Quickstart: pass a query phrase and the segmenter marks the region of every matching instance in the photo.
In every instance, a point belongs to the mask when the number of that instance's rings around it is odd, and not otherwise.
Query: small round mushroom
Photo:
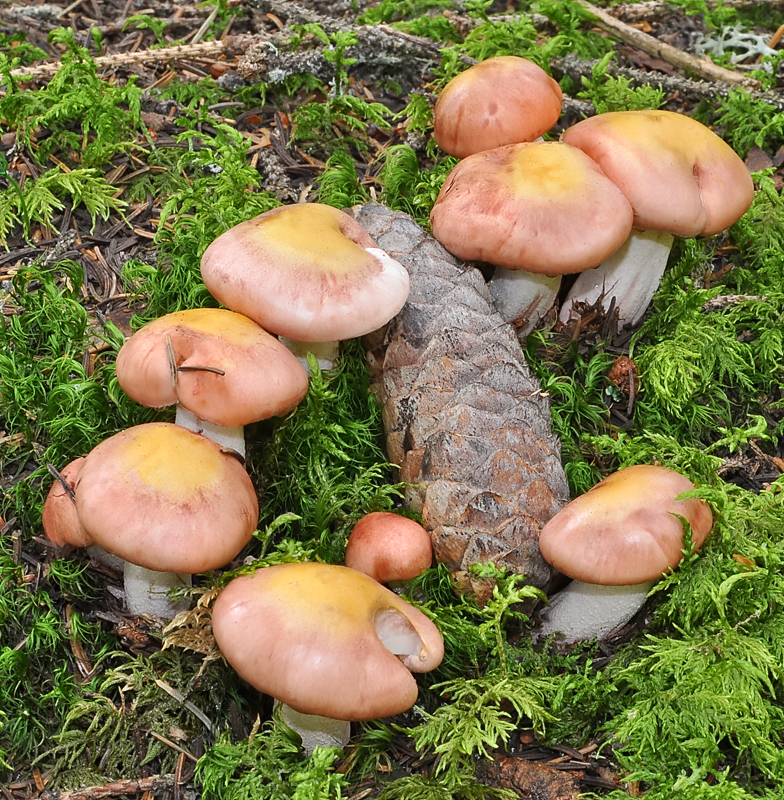
[[[217,596],[212,615],[213,633],[223,655],[243,679],[259,690],[274,697],[298,713],[345,721],[338,732],[332,722],[327,726],[329,741],[347,741],[348,722],[391,716],[405,711],[415,703],[419,691],[410,671],[423,672],[434,669],[443,659],[443,641],[436,627],[425,615],[366,575],[346,567],[307,562],[285,564],[257,570],[254,574],[236,578]],[[306,751],[325,743],[320,734],[299,730]]]
[[[76,512],[88,539],[125,560],[125,582],[126,604],[131,612],[171,617],[180,607],[171,603],[164,593],[173,585],[190,585],[190,575],[221,567],[231,561],[250,539],[258,518],[258,504],[254,487],[241,463],[212,440],[179,426],[166,423],[151,423],[124,430],[99,444],[85,457],[74,487]]]
[[[743,161],[721,138],[696,120],[676,112],[644,110],[605,113],[583,120],[565,131],[561,140],[582,150],[594,160],[626,196],[634,210],[634,229],[627,243],[597,268],[579,276],[561,308],[561,321],[568,322],[575,303],[594,303],[600,299],[606,310],[614,297],[618,313],[618,328],[639,323],[649,305],[666,267],[674,236],[712,236],[734,224],[750,206],[754,192],[753,181]]]
[[[534,141],[553,126],[560,116],[563,96],[559,84],[534,62],[515,56],[500,56],[481,61],[452,79],[441,92],[434,109],[434,138],[444,152],[460,158],[508,144]]]
[[[411,580],[420,575],[432,565],[433,551],[430,536],[423,526],[411,519],[391,512],[371,512],[360,519],[354,527],[347,541],[345,565],[359,571],[384,584],[397,584]]]
[[[539,544],[544,558],[563,574],[574,580],[551,598],[549,607],[540,612],[540,626],[535,631],[537,639],[559,631],[566,642],[607,637],[621,629],[641,607],[650,589],[659,578],[679,565],[682,555],[684,531],[680,516],[691,526],[693,549],[698,549],[708,536],[713,522],[712,514],[706,502],[695,498],[676,500],[678,495],[695,488],[687,478],[670,469],[655,465],[636,465],[617,471],[568,504],[547,522],[540,533]]]
[[[298,343],[314,343],[322,354],[323,367],[333,363],[337,353],[337,341],[362,336],[383,326],[401,309],[408,295],[409,281],[406,269],[383,251],[351,216],[330,206],[315,203],[279,207],[231,228],[212,242],[202,256],[201,273],[207,288],[224,305],[253,319],[265,329],[293,341],[292,349],[298,349]]]
[[[253,422],[284,414],[297,406],[308,390],[308,375],[288,349],[256,323],[240,314],[224,309],[204,308],[187,310],[168,314],[143,326],[124,343],[118,354],[116,368],[118,383],[132,399],[147,407],[159,408],[177,403],[177,423],[208,436],[245,457],[243,427]]]
[[[522,327],[522,334],[529,332],[541,316],[552,306],[563,274],[579,272],[597,266],[625,241],[631,229],[633,211],[623,194],[581,150],[559,142],[510,144],[470,156],[456,166],[442,187],[431,213],[432,234],[458,259],[487,261],[497,267],[489,285],[499,313],[506,320]]]

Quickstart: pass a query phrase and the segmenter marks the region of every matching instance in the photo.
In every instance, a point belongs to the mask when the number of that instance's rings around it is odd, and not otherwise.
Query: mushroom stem
[[[592,584],[574,580],[550,599],[550,606],[540,611],[540,622],[533,632],[534,639],[538,641],[553,633],[562,633],[562,641],[569,643],[597,638],[606,638],[621,629],[643,605],[648,593],[656,581],[649,581],[634,585],[612,586]]]
[[[634,326],[642,319],[658,287],[666,266],[674,239],[669,232],[650,230],[633,230],[626,242],[598,267],[580,274],[566,297],[560,313],[561,322],[568,323],[574,303],[595,303],[601,298],[603,309],[608,310],[613,297],[618,311],[618,331],[626,324]]]
[[[518,330],[518,336],[526,336],[553,306],[561,283],[561,277],[535,273],[524,270],[512,270],[496,265],[495,271],[488,284],[496,309],[506,322],[514,323]]]
[[[317,342],[308,342],[291,339],[283,336],[278,336],[280,341],[298,360],[308,374],[310,374],[310,368],[307,358],[309,352],[316,356],[320,370],[330,370],[336,366],[339,354],[339,341]]]
[[[286,704],[276,700],[283,722],[300,736],[305,755],[309,757],[316,747],[337,747],[343,749],[350,739],[350,722],[323,716],[306,714],[296,711]]]
[[[178,403],[176,407],[175,424],[205,436],[215,441],[223,447],[234,451],[245,459],[245,451],[244,426],[223,426],[213,424],[201,419],[195,414]]]
[[[126,607],[133,614],[145,613],[153,616],[171,619],[179,612],[187,609],[190,605],[188,600],[173,600],[167,596],[168,590],[178,587],[191,587],[191,575],[152,570],[124,561],[124,583]]]

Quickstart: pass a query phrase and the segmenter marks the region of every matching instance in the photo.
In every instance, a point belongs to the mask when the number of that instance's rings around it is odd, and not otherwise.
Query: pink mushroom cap
[[[452,79],[441,92],[434,109],[434,134],[436,142],[446,152],[460,158],[504,145],[535,140],[554,125],[560,116],[563,96],[559,84],[534,62],[515,56],[499,56],[482,61]]]
[[[634,208],[634,224],[637,228],[666,231],[677,236],[711,236],[733,225],[750,206],[754,195],[753,181],[747,167],[729,145],[708,128],[690,117],[673,112],[646,110],[605,113],[583,120],[565,131],[561,140],[582,150],[601,166],[606,174],[622,191]]]
[[[315,203],[279,207],[231,228],[212,242],[203,255],[201,265],[202,277],[209,291],[224,305],[253,319],[268,331],[302,342],[327,342],[357,337],[378,329],[399,312],[408,296],[409,281],[406,269],[379,248],[362,226],[349,215],[330,206]]]
[[[258,519],[258,503],[254,487],[242,464],[210,439],[180,426],[167,423],[149,423],[122,431],[101,443],[88,454],[80,470],[75,488],[77,514],[88,536],[107,551],[139,566],[163,572],[196,573],[218,568],[230,562],[250,539]]]
[[[131,398],[145,406],[159,408],[178,402],[201,419],[221,426],[241,426],[286,413],[298,405],[307,392],[308,376],[300,363],[282,343],[249,318],[235,312],[222,309],[207,308],[187,310],[168,314],[147,324],[129,338],[119,350],[116,366],[117,380]]]
[[[345,558],[345,565],[366,574],[380,583],[386,583],[410,580],[420,575],[432,565],[433,550],[430,536],[423,526],[413,520],[391,512],[372,512],[360,519],[354,527],[348,539]]]
[[[693,548],[698,549],[709,535],[713,521],[711,510],[705,502],[695,498],[676,500],[677,495],[695,488],[688,478],[670,469],[655,465],[637,465],[618,470],[569,503],[547,522],[540,533],[539,545],[544,558],[563,574],[585,583],[610,586],[638,584],[657,579],[681,562],[683,543],[683,526],[679,517],[686,519],[691,527]]]
[[[454,255],[465,260],[480,260],[509,269],[520,269],[552,276],[584,271],[596,266],[623,244],[631,231],[633,214],[628,201],[594,161],[577,148],[559,142],[512,144],[472,155],[457,164],[442,187],[431,213],[432,234]]]
[[[410,670],[422,672],[436,668],[443,657],[443,640],[432,622],[421,612],[366,575],[346,567],[307,562],[285,564],[257,570],[253,575],[239,577],[227,585],[215,602],[212,619],[215,638],[225,658],[244,680],[299,712],[346,720],[367,720],[395,715],[413,706],[419,691]],[[411,635],[418,644],[405,658],[394,655],[379,638],[391,629]]]

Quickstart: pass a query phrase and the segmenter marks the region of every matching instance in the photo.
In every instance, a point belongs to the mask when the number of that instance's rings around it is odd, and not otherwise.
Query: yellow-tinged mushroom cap
[[[595,163],[578,149],[559,142],[512,144],[475,154],[458,163],[445,182],[431,213],[432,234],[452,253],[463,260],[480,260],[509,269],[522,269],[552,276],[578,272],[597,266],[623,243],[631,232],[632,210],[624,196]]]
[[[118,353],[116,369],[119,383],[130,397],[145,406],[158,408],[178,402],[201,419],[217,425],[240,426],[285,413],[295,407],[307,393],[308,377],[300,363],[284,345],[246,316],[228,310],[208,308],[174,312],[148,323],[126,341]]]
[[[677,495],[696,488],[687,478],[668,468],[652,465],[636,465],[615,472],[569,503],[547,522],[540,533],[539,544],[544,558],[565,575],[585,583],[612,586],[637,584],[656,579],[679,563],[682,557],[683,535],[682,517],[691,524],[693,548],[701,547],[713,524],[712,514],[706,502],[695,498],[676,500]]]
[[[214,636],[224,656],[244,680],[300,712],[347,720],[364,720],[390,716],[406,710],[416,701],[418,690],[410,671],[428,671],[438,666],[443,656],[443,640],[432,622],[419,611],[363,573],[345,567],[313,563],[292,563],[265,568],[232,581],[219,595],[212,614]],[[395,656],[381,639],[407,642],[405,647],[390,646],[406,658]]]
[[[644,110],[605,113],[583,120],[565,131],[561,140],[582,150],[598,163],[610,179],[622,190],[634,209],[634,225],[639,228],[665,231],[678,236],[711,236],[733,225],[750,206],[754,195],[753,181],[744,163],[728,144],[704,125],[685,115],[667,111]]]
[[[279,207],[231,228],[212,242],[203,255],[201,265],[202,277],[209,291],[224,305],[253,319],[267,330],[299,341],[316,342],[336,341],[363,335],[381,327],[401,309],[408,295],[409,283],[406,269],[378,248],[366,231],[349,214],[319,203]]]
[[[246,471],[237,459],[223,452],[216,442],[177,425],[165,423],[151,423],[124,430],[101,443],[88,454],[78,475],[75,490],[78,517],[91,540],[111,553],[139,566],[163,572],[196,573],[223,566],[233,559],[250,539],[258,518],[258,504],[254,488]]]

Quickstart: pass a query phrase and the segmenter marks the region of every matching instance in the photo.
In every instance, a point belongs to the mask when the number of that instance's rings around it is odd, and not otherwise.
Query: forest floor
[[[437,0],[218,0],[206,3],[121,0],[0,2],[0,311],[0,790],[5,800],[134,796],[166,798],[421,798],[506,796],[570,799],[588,791],[613,797],[778,798],[784,775],[784,588],[784,256],[784,99],[780,87],[784,3],[747,0],[601,4],[600,16],[581,1],[516,3]],[[660,291],[641,325],[621,331],[596,307],[564,327],[553,310],[522,345],[551,403],[573,497],[619,466],[657,461],[689,475],[718,521],[704,553],[667,578],[643,612],[612,642],[533,648],[514,577],[500,575],[496,601],[483,607],[451,593],[448,573],[434,568],[413,594],[443,631],[449,655],[442,669],[421,683],[421,704],[401,717],[357,726],[348,750],[301,757],[271,706],[220,661],[200,609],[173,631],[123,610],[121,576],[78,551],[56,548],[44,537],[40,511],[54,473],[119,429],[167,415],[137,407],[119,389],[112,371],[117,349],[141,322],[181,308],[215,304],[198,277],[199,258],[209,242],[228,227],[280,204],[320,201],[344,208],[374,199],[411,214],[426,228],[430,209],[453,163],[432,140],[432,106],[447,80],[478,60],[511,52],[538,61],[564,88],[564,108],[551,138],[581,119],[606,110],[658,107],[694,116],[712,127],[740,154],[757,181],[754,207],[728,234],[678,243]],[[363,350],[354,342],[338,375],[313,380],[308,400],[289,421],[250,429],[248,468],[262,498],[259,531],[227,573],[249,559],[340,561],[347,531],[366,511],[399,505],[400,493],[384,454],[380,413],[368,402]],[[193,596],[207,602],[226,574],[200,580]],[[305,436],[312,434],[310,458],[297,460]]]

